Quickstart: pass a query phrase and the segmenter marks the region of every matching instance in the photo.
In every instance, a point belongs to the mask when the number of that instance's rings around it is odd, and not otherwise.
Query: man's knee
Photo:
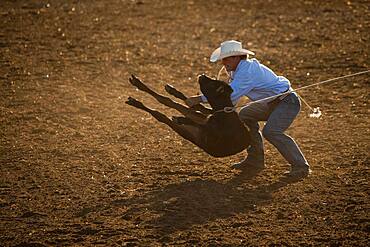
[[[270,128],[266,128],[266,127],[262,130],[262,134],[264,138],[271,142],[272,142],[276,139],[275,138],[282,134],[281,132],[274,130]]]

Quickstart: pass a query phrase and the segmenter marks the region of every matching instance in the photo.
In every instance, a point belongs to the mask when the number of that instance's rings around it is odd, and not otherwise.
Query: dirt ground
[[[301,91],[302,96],[314,107],[319,106],[324,115],[319,119],[308,118],[309,110],[305,105],[288,133],[296,139],[312,167],[312,175],[300,181],[284,181],[283,174],[290,167],[271,144],[266,142],[266,169],[257,175],[232,169],[231,165],[244,157],[246,152],[225,158],[213,158],[148,115],[123,103],[130,95],[170,116],[178,114],[128,84],[130,74],[135,74],[160,93],[164,93],[164,83],[170,83],[189,95],[198,93],[197,75],[204,73],[215,77],[221,65],[208,62],[210,53],[224,40],[236,39],[255,52],[257,59],[291,80],[293,87],[297,88],[328,79],[369,69],[370,19],[370,0],[337,1],[293,0],[214,0],[210,1],[150,0],[61,1],[2,0],[0,4],[0,165],[0,246],[254,246],[370,246],[369,155],[370,151],[369,110],[370,75],[365,74]]]

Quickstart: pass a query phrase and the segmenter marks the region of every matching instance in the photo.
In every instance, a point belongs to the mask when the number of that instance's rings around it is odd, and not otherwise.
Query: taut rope
[[[309,85],[305,86],[286,92],[275,95],[258,100],[254,101],[252,101],[242,106],[226,107],[222,110],[221,111],[228,113],[232,112],[239,108],[264,101],[288,94],[311,87],[320,85],[326,83],[342,79],[359,75],[369,73],[370,71],[370,70],[366,70],[368,71],[364,71],[347,75],[334,78],[322,81]],[[319,108],[312,108],[297,92],[297,94],[301,99],[313,112],[314,113],[309,116],[315,117],[319,117],[321,114]],[[218,77],[218,79],[223,69],[222,67],[219,73]],[[318,114],[318,116],[316,115],[314,114]]]

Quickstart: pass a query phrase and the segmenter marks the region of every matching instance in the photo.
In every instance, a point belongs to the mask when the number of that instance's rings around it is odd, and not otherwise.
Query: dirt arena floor
[[[246,152],[225,158],[213,158],[146,114],[124,103],[128,96],[132,96],[170,116],[179,115],[128,84],[130,74],[135,74],[160,93],[165,93],[163,86],[169,82],[190,96],[198,92],[197,75],[205,73],[215,78],[221,65],[208,62],[210,53],[224,40],[236,39],[255,52],[257,58],[276,72],[290,79],[294,88],[369,69],[370,19],[370,0],[335,1],[297,0],[201,0],[186,1],[174,0],[136,0],[72,1],[1,0],[0,8],[0,246],[306,246],[370,246],[369,154],[370,150],[369,112],[370,73],[302,90],[301,95],[314,107],[319,106],[323,114],[321,119],[310,118],[308,108],[302,105],[302,111],[288,132],[296,139],[311,165],[313,172],[310,177],[297,181],[286,181],[282,175],[290,167],[272,145],[266,142],[266,169],[257,175],[232,169],[231,165],[245,157]]]

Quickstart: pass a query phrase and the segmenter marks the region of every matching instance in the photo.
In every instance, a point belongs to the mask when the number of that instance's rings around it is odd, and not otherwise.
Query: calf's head
[[[218,110],[222,109],[227,106],[232,106],[232,102],[231,101],[230,96],[233,91],[231,87],[225,82],[219,80],[215,80],[210,78],[205,75],[201,75],[200,77],[199,75],[198,81],[200,85],[200,89],[203,94],[207,99],[209,104],[211,105],[214,110]]]

